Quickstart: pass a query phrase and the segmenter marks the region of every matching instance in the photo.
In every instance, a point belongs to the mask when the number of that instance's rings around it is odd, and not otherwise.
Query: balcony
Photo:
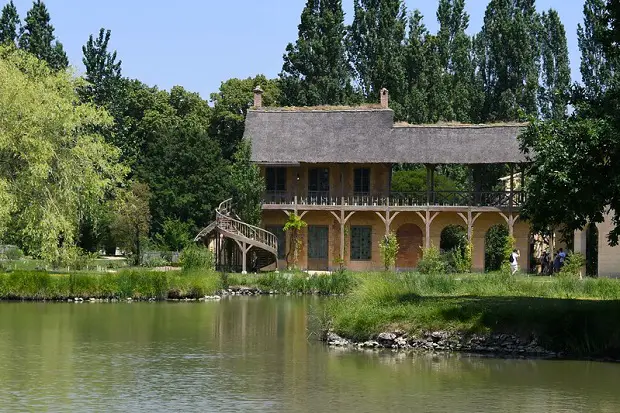
[[[482,192],[470,191],[440,191],[406,192],[392,192],[388,195],[384,194],[353,194],[340,197],[331,195],[328,191],[310,192],[302,196],[296,196],[284,191],[267,191],[265,195],[263,209],[278,209],[279,205],[289,207],[293,205],[310,207],[314,206],[329,207],[423,207],[486,207],[502,209],[519,208],[525,203],[525,193],[521,191],[486,191]]]

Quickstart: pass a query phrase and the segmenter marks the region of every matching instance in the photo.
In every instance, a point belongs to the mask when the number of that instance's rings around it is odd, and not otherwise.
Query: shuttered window
[[[372,228],[369,226],[351,226],[351,260],[371,260],[372,236]]]
[[[358,168],[354,170],[354,191],[355,195],[368,195],[370,191],[370,168]]]
[[[327,226],[308,226],[308,259],[328,259],[328,241],[329,231]]]
[[[266,230],[276,235],[278,243],[278,259],[285,259],[286,251],[286,237],[282,226],[266,226]]]
[[[266,187],[267,191],[286,191],[286,167],[266,167]]]

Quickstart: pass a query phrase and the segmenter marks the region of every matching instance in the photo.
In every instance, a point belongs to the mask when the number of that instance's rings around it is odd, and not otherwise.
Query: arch
[[[484,244],[484,253],[485,271],[496,271],[500,269],[504,260],[506,243],[509,237],[509,228],[504,224],[495,224],[488,229],[485,235]]]
[[[412,269],[417,267],[418,260],[421,253],[421,248],[423,244],[423,231],[416,225],[411,223],[407,223],[400,226],[397,231],[396,234],[399,246],[396,262],[396,267],[400,269]]]
[[[590,223],[587,227],[585,232],[586,240],[586,249],[585,253],[586,257],[586,275],[589,276],[594,277],[598,276],[598,242],[599,232],[597,227],[595,223]]]
[[[468,237],[466,228],[461,225],[455,224],[450,224],[443,228],[440,234],[440,243],[439,248],[443,251],[451,251],[457,249],[463,251],[466,249],[468,241]]]

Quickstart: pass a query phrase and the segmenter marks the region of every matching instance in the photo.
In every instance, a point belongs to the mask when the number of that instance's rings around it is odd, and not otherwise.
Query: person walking
[[[510,265],[511,269],[511,275],[514,275],[518,270],[518,259],[520,256],[520,252],[516,249],[514,249],[509,258]]]

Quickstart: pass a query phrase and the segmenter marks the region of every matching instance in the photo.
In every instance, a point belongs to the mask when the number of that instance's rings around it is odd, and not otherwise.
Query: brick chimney
[[[387,89],[386,88],[382,88],[380,91],[380,100],[381,108],[386,109],[388,109],[389,105],[389,93]]]
[[[253,91],[254,93],[254,105],[252,105],[256,108],[258,108],[262,107],[262,98],[263,90],[259,87],[261,86],[257,86]]]

